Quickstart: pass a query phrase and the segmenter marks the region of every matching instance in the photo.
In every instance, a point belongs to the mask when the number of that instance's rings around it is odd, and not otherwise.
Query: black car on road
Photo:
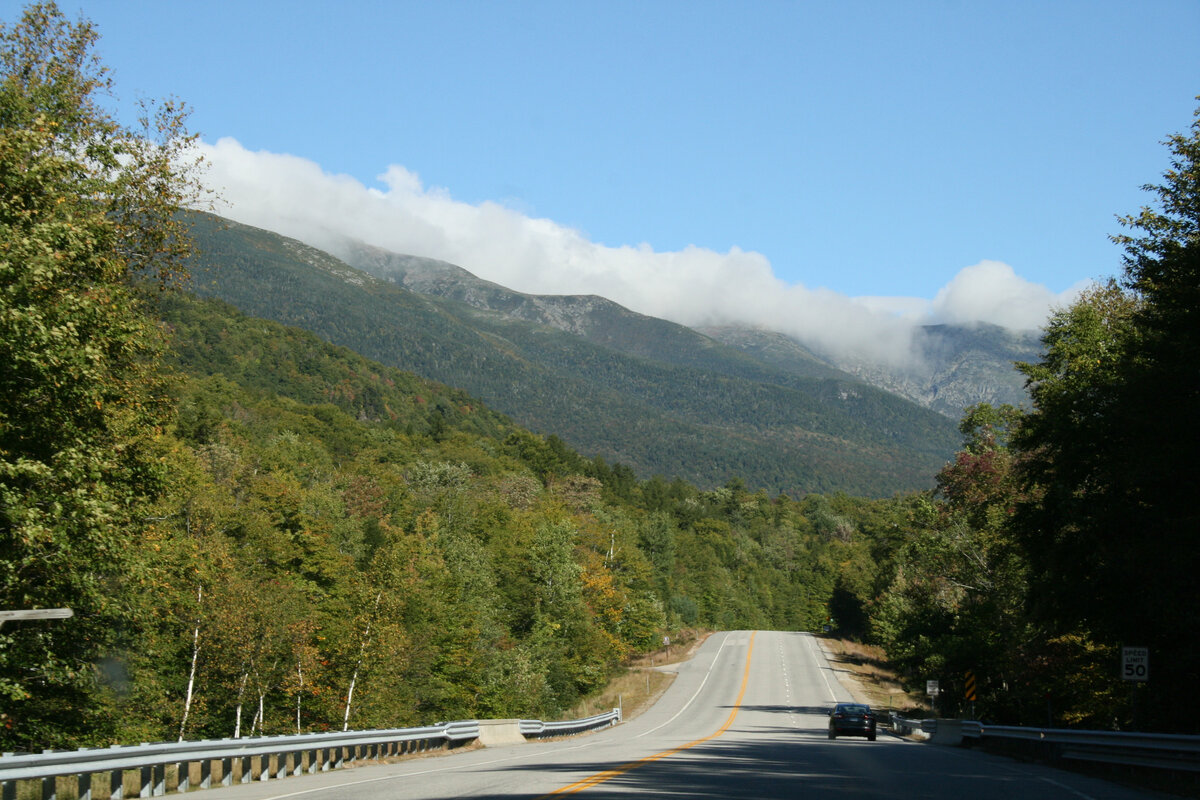
[[[830,713],[828,738],[834,739],[839,735],[851,735],[864,736],[871,741],[876,740],[876,720],[875,715],[868,705],[855,703],[838,703]]]

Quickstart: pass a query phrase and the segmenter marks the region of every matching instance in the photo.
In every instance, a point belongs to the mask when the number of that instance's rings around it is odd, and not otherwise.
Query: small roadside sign
[[[928,680],[927,683],[926,694],[930,696],[937,696],[940,692],[938,680]]]
[[[1149,649],[1145,647],[1122,647],[1122,669],[1121,676],[1123,680],[1142,682],[1148,681],[1148,671]]]

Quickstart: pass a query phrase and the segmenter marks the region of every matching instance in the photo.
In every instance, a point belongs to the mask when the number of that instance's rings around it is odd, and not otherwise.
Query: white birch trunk
[[[265,727],[265,722],[263,718],[264,714],[264,695],[260,692],[259,697],[257,711],[252,721],[250,730],[248,735],[253,737],[256,729],[262,731]]]
[[[347,731],[351,712],[353,696],[365,653],[371,638],[371,629],[382,595],[382,590],[376,597],[372,614],[368,619],[360,646],[360,651],[348,690],[344,718],[343,731]]]
[[[245,689],[249,675],[248,669],[244,674],[239,689],[237,697],[235,730],[232,738],[239,739],[241,736],[241,728],[243,704],[243,700]]]
[[[193,634],[193,650],[185,698],[185,704],[179,734],[179,741],[184,741],[186,727],[193,701],[195,679],[198,661],[200,626],[200,614],[198,613]],[[202,601],[202,584],[198,587],[197,600],[198,608]]]
[[[298,687],[296,699],[296,733],[299,734],[302,732],[301,727],[301,705],[304,683],[304,678],[303,674],[302,663],[297,661]]]

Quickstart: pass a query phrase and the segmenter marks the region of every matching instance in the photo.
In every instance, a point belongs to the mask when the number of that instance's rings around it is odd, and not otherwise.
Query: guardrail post
[[[221,761],[222,771],[221,778],[222,786],[229,787],[233,785],[233,777],[232,758],[223,758]]]
[[[124,796],[124,775],[123,770],[113,770],[110,774],[109,785],[110,783],[110,796],[111,800],[123,800]]]
[[[92,777],[91,773],[85,773],[77,776],[77,800],[92,800]]]
[[[251,759],[245,755],[237,759],[240,766],[240,771],[239,782],[244,784],[250,782],[252,773]]]
[[[259,772],[258,782],[268,782],[271,777],[271,754],[265,754],[257,757],[256,761],[258,762]]]
[[[161,796],[165,794],[165,764],[152,764],[140,768],[140,788],[139,797]]]
[[[205,759],[200,762],[200,777],[199,786],[203,789],[207,789],[211,787],[211,783],[212,763],[211,759]]]
[[[5,781],[0,784],[0,797],[3,800],[16,800],[17,792],[16,781]],[[5,755],[11,755],[6,753]]]
[[[56,777],[41,778],[42,800],[56,800],[57,796],[56,785]]]

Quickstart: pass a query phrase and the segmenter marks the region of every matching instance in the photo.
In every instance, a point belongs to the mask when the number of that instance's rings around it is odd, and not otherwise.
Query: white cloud
[[[1079,284],[1060,294],[1055,294],[1044,286],[1027,281],[1016,275],[1012,267],[1001,262],[986,260],[962,270],[944,287],[938,292],[931,304],[930,313],[940,321],[955,323],[989,322],[1018,330],[1036,330],[1044,325],[1050,309],[1071,302],[1087,283]]]
[[[778,330],[825,349],[858,351],[893,360],[906,358],[914,324],[984,321],[1020,329],[1039,328],[1051,307],[1069,300],[1077,288],[1060,296],[1018,277],[1009,265],[988,261],[963,269],[934,299],[854,297],[779,281],[765,256],[735,248],[724,254],[697,247],[659,253],[646,244],[610,247],[591,242],[581,232],[546,219],[532,218],[498,203],[467,204],[454,200],[446,189],[425,187],[417,175],[395,164],[380,176],[380,187],[367,187],[351,177],[328,174],[312,161],[286,155],[248,151],[233,139],[225,138],[201,146],[209,165],[209,183],[229,203],[217,212],[246,224],[269,229],[326,249],[344,235],[393,251],[445,260],[514,290],[535,294],[599,294],[634,310],[686,324],[740,323]]]

